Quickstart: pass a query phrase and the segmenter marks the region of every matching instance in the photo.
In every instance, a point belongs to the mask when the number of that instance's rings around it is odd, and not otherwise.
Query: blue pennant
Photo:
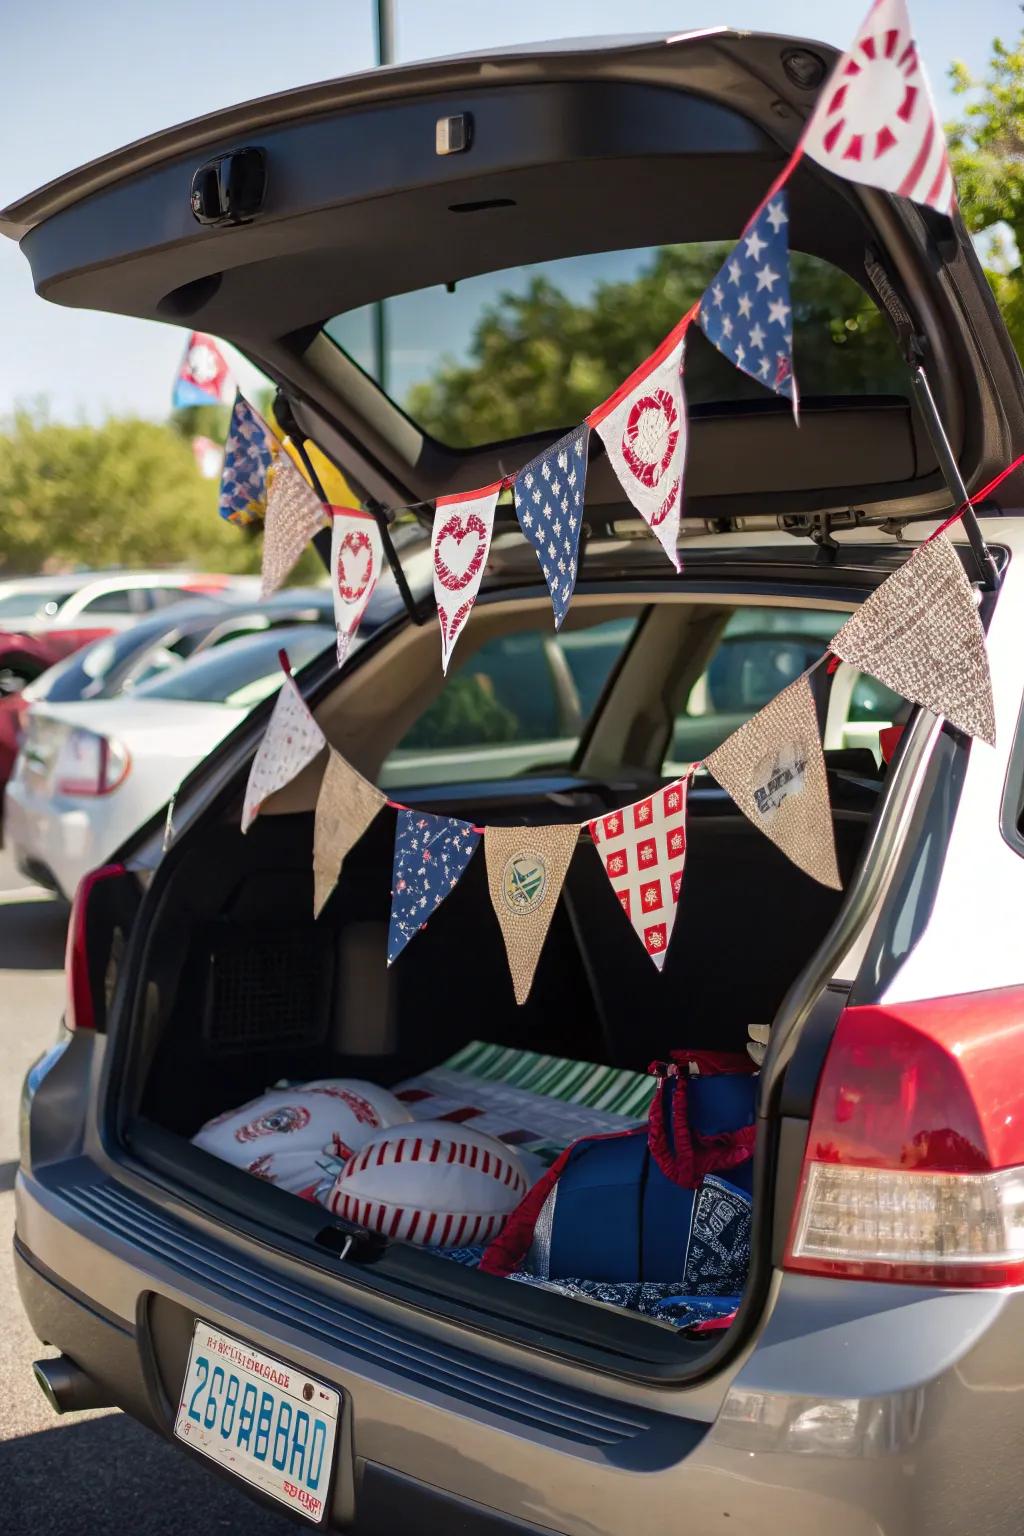
[[[788,209],[786,191],[782,191],[769,199],[705,291],[700,302],[698,322],[710,342],[737,368],[773,391],[797,402],[793,367],[793,325],[789,276]]]
[[[397,818],[392,887],[392,902],[388,939],[388,965],[393,962],[456,885],[480,841],[481,834],[468,823],[457,819],[414,810],[399,810]]]
[[[532,460],[515,478],[514,501],[520,527],[537,554],[552,602],[556,629],[561,628],[576,584],[580,530],[583,517],[590,428],[582,423]]]
[[[225,445],[219,500],[219,511],[222,518],[242,526],[261,520],[265,516],[269,474],[274,458],[275,442],[266,426],[242,395],[237,394]]]

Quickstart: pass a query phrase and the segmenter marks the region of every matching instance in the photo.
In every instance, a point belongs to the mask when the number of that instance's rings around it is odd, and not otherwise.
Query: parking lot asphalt
[[[20,1085],[28,1065],[53,1042],[64,1002],[63,951],[68,908],[25,883],[6,854],[0,853],[0,1533],[21,1536],[40,1529],[57,1536],[202,1536],[281,1536],[297,1528],[292,1521],[265,1511],[198,1463],[115,1409],[55,1417],[34,1383],[30,1362],[52,1352],[36,1340],[22,1314],[11,1259]]]

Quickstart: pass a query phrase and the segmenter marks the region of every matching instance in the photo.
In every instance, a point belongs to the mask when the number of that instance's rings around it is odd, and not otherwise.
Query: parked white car
[[[126,628],[155,609],[167,606],[199,591],[218,595],[242,588],[243,592],[257,585],[243,578],[196,572],[117,571],[102,574],[87,572],[48,577],[30,577],[0,582],[0,628],[30,634],[60,629],[115,630]]]
[[[284,647],[297,668],[335,642],[333,626],[303,623],[241,638],[200,655],[121,697],[33,707],[4,800],[4,836],[22,874],[70,899],[83,873],[108,859],[114,850],[170,798],[181,781],[260,701],[281,685],[278,651]]]

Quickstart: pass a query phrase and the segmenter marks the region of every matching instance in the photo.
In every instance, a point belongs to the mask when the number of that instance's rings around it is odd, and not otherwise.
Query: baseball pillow
[[[363,1227],[397,1239],[430,1246],[445,1247],[486,1242],[495,1235],[527,1189],[528,1179],[518,1155],[499,1140],[459,1123],[440,1120],[375,1131],[337,1177],[326,1203],[334,1213]]]
[[[317,1161],[325,1155],[348,1159],[361,1147],[372,1132],[411,1120],[410,1112],[387,1090],[360,1079],[324,1079],[293,1088],[275,1089],[206,1123],[193,1138],[193,1145],[293,1193],[306,1193],[322,1176]]]

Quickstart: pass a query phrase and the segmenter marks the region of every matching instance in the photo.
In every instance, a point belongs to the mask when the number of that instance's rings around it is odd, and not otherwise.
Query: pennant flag
[[[955,189],[942,127],[911,29],[906,0],[875,0],[849,51],[842,56],[821,93],[802,137],[804,152],[838,176],[909,198],[949,215],[954,205]]]
[[[190,441],[196,466],[202,478],[212,480],[220,478],[223,469],[224,451],[221,446],[206,436],[196,436]]]
[[[400,808],[397,818],[387,962],[390,966],[459,881],[480,841],[480,833],[469,823],[450,817]]]
[[[175,381],[171,406],[176,409],[199,405],[220,404],[230,378],[230,369],[215,340],[210,336],[192,331]]]
[[[337,637],[337,657],[339,666],[343,664],[353,635],[358,627],[380,575],[383,562],[383,548],[377,522],[368,514],[357,510],[333,507],[328,509],[333,520],[331,562]]]
[[[537,554],[551,598],[557,631],[564,620],[575,588],[580,529],[583,513],[590,427],[583,423],[536,457],[515,477],[514,502],[521,529]]]
[[[812,691],[806,674],[787,687],[705,759],[705,767],[751,821],[798,867],[828,887],[840,889],[828,786]]]
[[[456,641],[467,620],[478,593],[490,545],[495,509],[503,483],[499,481],[483,489],[437,498],[432,534],[433,580],[442,638],[442,666],[445,673]]]
[[[798,404],[792,357],[792,309],[790,299],[787,195],[784,190],[766,201],[702,296],[697,319],[708,340],[738,369],[767,387],[791,400],[796,415]]]
[[[589,822],[589,830],[621,907],[658,970],[662,969],[674,926],[685,863],[687,779],[680,779],[642,800]]]
[[[288,784],[326,746],[326,740],[305,703],[292,677],[286,674],[265,733],[254,759],[246,788],[240,829],[245,833],[258,814],[266,798]]]
[[[830,643],[832,652],[910,700],[926,706],[962,731],[994,746],[996,737],[992,683],[985,640],[972,589],[954,546],[944,533],[924,542],[898,571],[894,572],[863,602]]]
[[[588,425],[597,430],[604,444],[611,465],[625,493],[658,538],[677,571],[682,569],[677,547],[687,440],[687,418],[682,376],[685,334],[689,319],[684,319],[669,333],[655,351],[616,392],[587,418]]]
[[[270,474],[280,450],[278,443],[260,417],[239,392],[236,397],[225,445],[219,500],[219,509],[221,517],[240,526],[246,526],[261,520],[265,514]]]
[[[385,795],[365,779],[334,749],[329,747],[328,758],[316,805],[314,829],[314,918],[318,917],[337,884],[345,857],[374,820],[378,812],[387,802]]]
[[[278,456],[270,476],[263,535],[261,598],[266,598],[281,587],[313,535],[326,521],[322,503],[285,452]]]
[[[484,837],[488,882],[491,898],[505,944],[517,1005],[526,1002],[551,919],[579,836],[579,828],[575,823],[532,827],[486,827]]]

